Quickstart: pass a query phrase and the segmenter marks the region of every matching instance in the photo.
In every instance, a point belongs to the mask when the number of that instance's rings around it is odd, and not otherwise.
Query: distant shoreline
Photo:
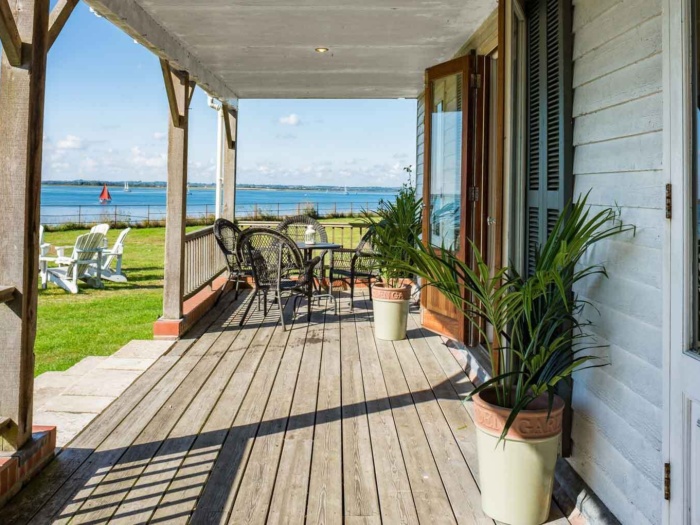
[[[339,193],[347,191],[350,193],[390,193],[399,191],[399,187],[352,187],[322,186],[248,185],[237,185],[237,190],[258,191],[301,191]],[[166,189],[166,183],[158,183],[152,184],[133,181],[43,181],[41,186],[54,187],[99,187],[105,184],[110,188],[118,188],[124,186],[124,182],[128,182],[131,188],[150,189]],[[191,183],[189,188],[191,191],[206,190],[215,190],[214,184]]]

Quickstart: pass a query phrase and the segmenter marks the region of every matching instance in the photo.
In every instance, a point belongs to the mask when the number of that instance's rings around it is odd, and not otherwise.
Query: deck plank
[[[357,335],[353,315],[347,313],[344,309],[340,316],[341,378],[342,415],[343,485],[344,517],[364,517],[379,518],[379,504],[372,452],[372,447],[366,408],[361,364],[360,360]]]
[[[305,348],[290,412],[290,417],[284,439],[282,452],[267,520],[269,524],[283,523],[288,524],[300,524],[304,522],[306,511],[313,444],[322,350],[324,349],[325,317],[331,315],[325,310],[321,312],[315,310],[312,316],[312,322],[308,329]],[[332,306],[325,302],[326,309]]]
[[[165,442],[191,404],[216,368],[220,366],[222,360],[231,345],[239,338],[241,347],[245,348],[256,332],[259,325],[239,327],[236,317],[232,317],[209,346],[201,351],[197,352],[201,345],[195,345],[193,355],[203,354],[201,358],[157,413],[150,420],[142,432],[110,471],[102,474],[90,494],[80,495],[84,501],[74,513],[71,522],[76,524],[91,523],[109,520],[119,505],[164,444],[166,449],[162,456],[184,453],[187,440],[177,439],[177,435],[171,437],[171,441]],[[71,519],[70,513],[64,512],[61,519]],[[189,432],[196,432],[198,428],[189,426]],[[188,422],[184,420],[183,425],[188,429]]]
[[[340,302],[340,316],[328,305],[315,306],[310,324],[302,312],[289,331],[282,331],[275,305],[265,320],[256,311],[241,329],[235,316],[242,303],[226,298],[194,331],[163,356],[79,436],[25,491],[0,513],[1,523],[113,523],[121,525],[141,523],[234,523],[413,524],[494,523],[481,512],[471,404],[461,401],[474,386],[440,337],[422,328],[415,314],[410,315],[408,340],[393,342],[374,339],[371,303],[359,292],[353,312],[346,294]],[[559,525],[569,523],[554,504],[548,524]],[[293,318],[287,301],[287,318]]]
[[[274,354],[280,352],[286,343],[287,334],[283,334],[281,326],[277,321],[277,313],[273,311],[270,315],[274,322],[267,322],[259,329],[236,370],[229,381],[190,450],[178,469],[151,519],[151,523],[183,523],[187,522],[207,484],[235,420],[238,416],[258,370],[263,364],[263,359],[268,349]]]
[[[57,508],[70,497],[67,491],[59,492],[68,481],[92,455],[94,451],[128,415],[140,401],[144,399],[161,380],[168,374],[180,358],[173,353],[179,342],[167,354],[163,356],[146,371],[119,397],[68,445],[58,455],[18,496],[2,509],[3,518],[7,524],[28,523],[38,512],[45,516],[46,509],[36,504],[52,499]],[[192,330],[193,337],[200,337],[217,324],[225,321],[239,303],[234,303],[232,294],[221,301],[221,308],[209,312]],[[183,344],[193,344],[189,341]],[[245,297],[243,293],[241,299]]]
[[[306,523],[312,525],[322,524],[327,525],[336,525],[343,522],[343,496],[342,447],[341,378],[340,316],[330,316],[325,322],[317,402],[308,497],[306,505]]]
[[[260,423],[269,399],[288,339],[294,330],[282,331],[280,324],[278,337],[271,337],[260,364],[254,374],[251,384],[230,430],[222,446],[190,521],[193,524],[225,522],[235,502]]]
[[[360,313],[356,310],[355,319],[368,412],[369,423],[382,519],[387,523],[406,524],[418,524],[418,518],[399,441],[382,370],[377,354],[373,328],[365,312]]]
[[[377,353],[382,369],[394,419],[418,516],[421,523],[452,524],[456,523],[455,517],[448,499],[435,461],[408,386],[392,343],[388,341],[376,340]]]
[[[133,398],[130,412],[123,419],[111,424],[105,424],[109,432],[88,458],[54,493],[48,501],[43,504],[30,523],[61,523],[59,516],[70,515],[80,506],[86,495],[89,495],[102,478],[133,443],[138,436],[167,400],[202,358],[201,351],[194,354],[188,353],[178,359],[158,383],[138,402],[134,403]],[[85,438],[82,434],[88,434],[88,440],[94,425],[91,424],[84,433],[79,434],[74,441],[69,444],[69,448],[82,448]],[[217,329],[228,320],[231,312],[226,312],[215,323]],[[123,396],[128,400],[134,394],[129,388]],[[101,428],[93,432],[99,437],[107,432]],[[194,346],[201,346],[198,340]]]
[[[262,524],[266,521],[282,449],[284,438],[307,336],[308,324],[303,322],[293,325],[267,405],[251,451],[229,520],[232,524]]]
[[[167,438],[133,485],[111,518],[111,523],[120,524],[146,523],[164,494],[178,469],[189,452],[198,434],[237,368],[247,354],[245,351],[254,339],[256,333],[263,329],[261,324],[242,329],[238,327],[237,318],[233,324],[214,344],[217,348],[215,355],[221,353],[222,357]]]

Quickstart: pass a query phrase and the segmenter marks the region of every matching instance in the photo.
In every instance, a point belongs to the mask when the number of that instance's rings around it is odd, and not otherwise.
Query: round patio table
[[[296,243],[299,249],[304,252],[305,261],[311,260],[312,256],[314,250],[324,250],[331,251],[342,248],[341,244],[326,242],[317,242],[313,244],[308,244],[303,241],[297,241]],[[332,289],[329,282],[328,293],[321,293],[322,281],[324,277],[323,274],[319,282],[315,297],[319,299],[322,297],[327,297],[331,299],[335,305],[335,298],[332,294]]]

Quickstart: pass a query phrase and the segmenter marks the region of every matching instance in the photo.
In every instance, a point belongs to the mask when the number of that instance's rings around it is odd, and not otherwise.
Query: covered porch
[[[0,513],[3,523],[387,523],[494,523],[482,513],[471,405],[461,401],[474,386],[442,338],[421,328],[416,310],[409,318],[409,339],[393,343],[374,339],[370,304],[366,296],[357,298],[353,312],[344,293],[338,316],[328,304],[315,307],[311,320],[300,314],[291,329],[283,332],[274,307],[265,319],[255,304],[251,319],[242,328],[237,321],[249,293],[233,302],[231,293],[79,435]],[[549,523],[570,523],[553,502]]]
[[[374,339],[369,298],[357,300],[353,311],[342,293],[338,316],[329,305],[316,306],[311,320],[300,315],[289,332],[282,329],[274,307],[265,319],[253,304],[253,316],[240,328],[238,322],[247,294],[236,300],[221,288],[223,266],[210,229],[185,234],[189,102],[197,85],[218,101],[222,132],[221,155],[223,186],[222,217],[234,219],[235,204],[238,98],[416,98],[424,92],[424,69],[453,57],[497,7],[491,0],[441,1],[437,6],[398,1],[379,6],[369,1],[353,7],[331,0],[328,5],[260,3],[213,1],[193,8],[189,2],[90,0],[89,5],[159,56],[169,108],[168,200],[163,311],[153,335],[178,341],[73,440],[0,513],[2,523],[177,523],[305,522],[322,523],[489,523],[481,509],[475,438],[470,405],[462,402],[473,386],[463,366],[439,336],[422,328],[418,308],[410,315],[409,339],[393,343]],[[9,100],[0,98],[0,127],[13,133],[0,152],[13,161],[0,168],[0,182],[18,189],[11,195],[10,214],[0,231],[0,320],[0,357],[10,365],[0,372],[0,449],[13,454],[33,444],[32,421],[33,339],[36,326],[36,276],[39,214],[38,191],[41,179],[41,133],[46,53],[78,1],[60,0],[49,18],[48,0],[27,1],[30,10],[12,9],[12,2],[0,0],[0,34],[4,47],[2,96],[10,93],[23,103],[19,115]],[[553,502],[550,523],[568,523],[564,512]]]

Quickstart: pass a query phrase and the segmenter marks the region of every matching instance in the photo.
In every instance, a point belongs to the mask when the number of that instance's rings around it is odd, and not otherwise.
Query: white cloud
[[[166,138],[167,134],[163,132],[156,132],[153,134],[153,138],[156,140],[163,140]]]
[[[136,166],[142,168],[164,168],[167,164],[167,156],[165,153],[155,154],[149,154],[143,151],[137,146],[136,146],[131,149],[132,158],[131,156],[131,163]]]
[[[56,142],[56,149],[61,150],[76,150],[83,149],[85,146],[81,138],[73,135],[68,135],[62,139],[61,139]]]
[[[296,126],[301,125],[301,119],[297,114],[293,113],[279,118],[279,123],[283,125]]]

